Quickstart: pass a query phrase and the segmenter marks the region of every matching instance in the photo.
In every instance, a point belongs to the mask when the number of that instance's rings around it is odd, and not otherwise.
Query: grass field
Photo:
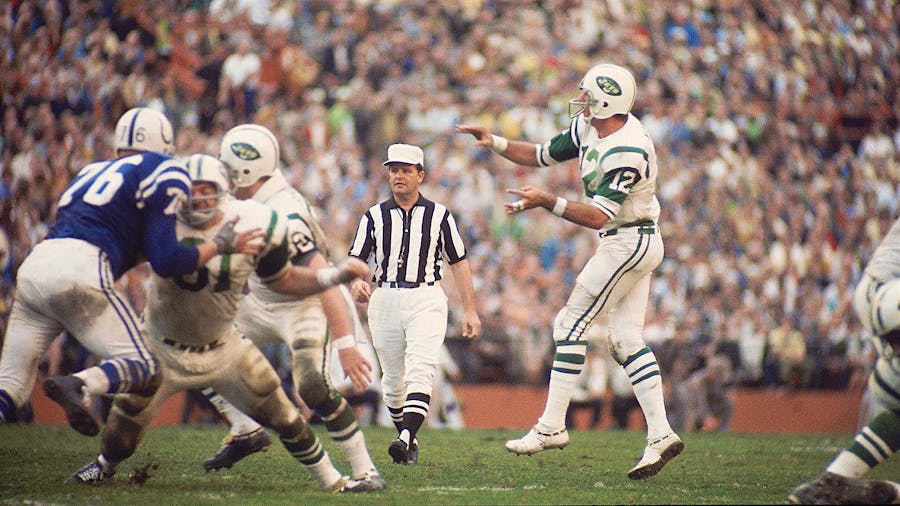
[[[654,478],[636,483],[626,478],[626,472],[637,460],[645,442],[642,432],[571,432],[572,444],[564,450],[552,450],[529,457],[509,454],[502,443],[519,432],[482,430],[444,431],[424,429],[420,434],[421,449],[419,466],[395,466],[385,451],[395,433],[387,428],[366,429],[367,444],[389,487],[385,492],[362,495],[335,495],[319,491],[305,470],[285,452],[276,438],[269,451],[253,455],[231,469],[206,474],[201,467],[202,460],[217,449],[224,427],[153,427],[135,455],[123,464],[115,478],[96,487],[67,484],[63,480],[98,454],[99,438],[86,438],[64,426],[0,425],[0,504],[125,504],[129,505],[280,504],[401,504],[405,505],[468,504],[783,504],[791,487],[820,473],[837,450],[849,443],[850,436],[769,436],[738,434],[685,434],[686,451]],[[871,477],[896,479],[900,474],[900,459],[895,458],[872,471]],[[349,468],[335,445],[325,441],[334,461],[345,473]],[[142,484],[132,483],[129,475],[146,468],[150,477]],[[323,435],[321,425],[314,428]]]

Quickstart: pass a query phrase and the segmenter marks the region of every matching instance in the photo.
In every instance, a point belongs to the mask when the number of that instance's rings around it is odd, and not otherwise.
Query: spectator
[[[659,193],[665,213],[660,223],[673,245],[657,274],[660,291],[651,294],[651,306],[667,306],[673,315],[674,336],[689,345],[699,334],[683,331],[692,313],[740,331],[741,368],[734,370],[736,383],[762,385],[761,350],[768,332],[793,315],[799,282],[814,273],[815,279],[799,297],[836,293],[838,308],[897,211],[900,177],[900,119],[896,97],[900,76],[895,55],[900,52],[890,4],[824,1],[816,14],[801,0],[764,4],[675,2],[647,12],[602,2],[502,3],[483,3],[477,8],[403,2],[197,2],[181,17],[172,17],[160,43],[156,25],[142,20],[140,2],[30,2],[12,2],[0,11],[0,114],[0,221],[10,237],[11,262],[3,289],[8,304],[17,267],[53,216],[55,203],[28,197],[35,187],[11,181],[12,160],[46,159],[35,167],[51,167],[49,180],[40,183],[42,195],[92,160],[111,157],[109,125],[126,110],[125,95],[163,101],[178,131],[196,121],[193,143],[207,146],[242,119],[232,104],[216,105],[222,64],[232,51],[226,38],[243,31],[264,54],[261,19],[286,30],[291,56],[282,54],[287,76],[297,74],[284,100],[258,101],[257,110],[286,144],[315,121],[308,114],[310,90],[326,90],[321,106],[331,108],[336,88],[347,86],[352,91],[343,104],[354,121],[357,145],[341,139],[310,146],[298,137],[294,148],[284,147],[291,181],[321,190],[311,196],[335,232],[334,244],[347,246],[357,217],[381,189],[367,183],[380,164],[383,147],[407,135],[402,130],[416,112],[439,107],[428,95],[447,94],[461,121],[478,121],[507,135],[540,138],[563,127],[568,84],[602,53],[627,55],[646,90],[633,108],[652,135],[666,176]],[[463,364],[485,363],[477,375],[500,380],[542,383],[550,350],[536,345],[548,318],[539,312],[561,304],[576,269],[595,246],[589,239],[573,240],[556,263],[541,265],[547,278],[565,281],[537,287],[529,277],[505,278],[521,252],[536,252],[556,232],[537,216],[506,221],[494,189],[534,184],[561,190],[579,182],[573,164],[554,171],[526,172],[504,162],[486,178],[485,155],[427,126],[420,132],[427,151],[440,144],[447,170],[439,188],[447,195],[463,195],[487,181],[485,193],[460,216],[460,230],[477,229],[469,260],[480,265],[473,280],[496,316]],[[847,313],[805,314],[803,326],[822,323],[830,348],[847,336],[854,377],[863,377],[864,351],[854,341],[867,337]],[[144,82],[160,82],[167,73],[201,78],[200,101],[190,98],[200,87],[174,86],[175,101],[145,87],[142,96],[124,84],[139,62]],[[28,124],[45,102],[65,130],[62,139],[41,139]],[[532,289],[538,297],[533,319],[502,311]],[[347,49],[336,72],[321,72],[322,54],[337,43]],[[736,281],[741,310],[723,303],[722,286]],[[509,252],[508,237],[524,230],[532,243]],[[791,245],[775,235],[782,224],[793,224]],[[157,56],[171,34],[172,60]],[[196,56],[184,60],[178,50],[182,41]],[[534,97],[552,97],[546,112]],[[800,260],[807,272],[784,269]],[[171,13],[183,8],[180,3],[163,2]],[[337,30],[350,42],[332,40]],[[64,157],[52,150],[63,143]],[[721,205],[707,205],[713,195]]]
[[[671,415],[674,427],[681,430],[707,432],[728,430],[734,406],[734,397],[731,361],[725,355],[714,355],[707,362],[704,368],[692,374],[688,379],[674,387]]]

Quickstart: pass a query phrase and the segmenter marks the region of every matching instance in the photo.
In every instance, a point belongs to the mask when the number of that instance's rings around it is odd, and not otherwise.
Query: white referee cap
[[[412,145],[399,143],[388,146],[388,158],[382,165],[387,165],[392,162],[418,165],[424,170],[424,152],[420,147]]]

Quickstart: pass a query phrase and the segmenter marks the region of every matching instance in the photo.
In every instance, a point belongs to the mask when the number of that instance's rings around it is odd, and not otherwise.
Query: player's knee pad
[[[291,414],[285,411],[277,408],[273,409],[265,408],[270,423],[263,423],[272,428],[281,438],[290,440],[303,439],[303,434],[310,432],[308,424],[295,408]]]
[[[585,340],[585,336],[600,308],[596,304],[593,295],[581,285],[576,283],[570,296],[566,303],[554,317],[553,335],[555,342]]]
[[[256,394],[260,396],[264,396],[268,395],[278,388],[280,388],[280,379],[277,374],[268,361],[256,347],[248,347],[246,352],[242,355],[238,365],[238,369],[242,381],[246,385]]]
[[[619,339],[621,334],[617,332],[611,332],[608,338],[608,348],[611,355],[614,360],[621,365],[625,363],[631,356],[643,349],[647,346],[640,337],[636,338]]]

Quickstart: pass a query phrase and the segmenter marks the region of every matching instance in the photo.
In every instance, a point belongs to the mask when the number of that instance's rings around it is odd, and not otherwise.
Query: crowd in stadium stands
[[[624,65],[636,74],[639,95],[633,111],[649,129],[658,150],[666,257],[652,283],[645,337],[659,358],[667,384],[676,385],[704,367],[705,359],[721,353],[732,361],[735,385],[839,389],[857,384],[871,361],[863,330],[851,313],[851,293],[874,246],[900,210],[900,39],[896,6],[890,1],[762,0],[601,1],[205,0],[9,0],[0,9],[0,144],[0,223],[9,256],[0,290],[0,324],[6,322],[17,266],[53,222],[55,202],[76,171],[92,160],[112,157],[111,129],[122,112],[138,104],[162,110],[176,126],[178,154],[216,153],[222,133],[236,124],[250,121],[266,125],[279,135],[287,178],[319,208],[334,257],[343,258],[365,207],[385,198],[383,152],[398,139],[425,147],[427,174],[422,193],[453,208],[468,245],[484,333],[472,344],[451,334],[448,341],[466,380],[545,384],[553,351],[550,323],[595,244],[596,234],[538,211],[507,217],[502,208],[506,189],[533,183],[575,200],[584,193],[575,164],[549,169],[523,168],[480,150],[451,127],[476,120],[509,139],[546,140],[567,125],[566,106],[585,70],[601,60]],[[451,296],[451,332],[459,332],[460,307],[451,283],[444,283]],[[142,278],[139,272],[125,280],[140,299]]]

